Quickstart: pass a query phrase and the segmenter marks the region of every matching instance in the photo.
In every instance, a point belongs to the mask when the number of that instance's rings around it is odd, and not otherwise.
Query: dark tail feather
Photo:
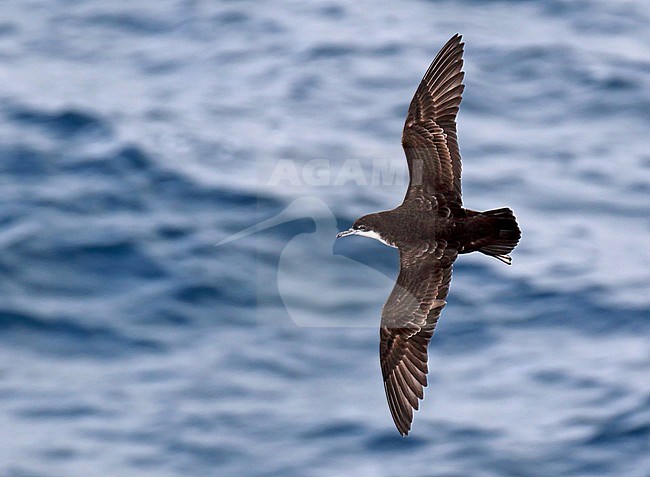
[[[501,208],[487,211],[480,213],[484,216],[489,219],[490,224],[493,228],[492,238],[487,245],[481,247],[479,251],[487,255],[492,256],[509,265],[513,262],[508,254],[516,247],[521,237],[521,233],[512,210],[508,208]]]

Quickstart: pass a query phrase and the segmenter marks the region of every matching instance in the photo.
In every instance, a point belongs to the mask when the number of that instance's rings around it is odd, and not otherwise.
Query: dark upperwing
[[[442,310],[445,305],[452,274],[452,265],[457,256],[457,250],[447,247],[445,242],[439,242],[433,251],[430,246],[420,248],[400,249],[400,272],[395,285],[382,310],[380,333],[380,360],[385,390],[391,414],[399,432],[403,435],[408,435],[413,418],[413,409],[419,409],[419,400],[423,398],[423,389],[427,384],[427,348]]]
[[[446,43],[432,62],[421,82],[410,104],[402,136],[402,144],[406,154],[410,176],[410,182],[406,197],[423,194],[428,197],[441,193],[449,206],[462,207],[461,188],[461,159],[457,139],[456,118],[462,98],[464,74],[461,70],[463,65],[463,48],[462,37],[457,34]]]

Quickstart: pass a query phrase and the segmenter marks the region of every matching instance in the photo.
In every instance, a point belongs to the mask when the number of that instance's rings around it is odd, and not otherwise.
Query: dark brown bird
[[[458,33],[444,45],[426,72],[411,102],[403,131],[402,141],[411,180],[403,203],[395,209],[371,214],[359,218],[349,230],[339,233],[336,238],[354,234],[371,237],[399,249],[400,269],[396,284],[382,310],[380,333],[380,359],[385,391],[391,413],[398,430],[403,436],[409,433],[413,417],[413,409],[417,410],[427,383],[427,349],[448,294],[452,272],[452,266],[458,255],[478,251],[511,265],[510,253],[518,243],[521,233],[511,209],[505,208],[477,212],[463,207],[461,188],[461,159],[457,140],[456,119],[463,90],[463,44]]]

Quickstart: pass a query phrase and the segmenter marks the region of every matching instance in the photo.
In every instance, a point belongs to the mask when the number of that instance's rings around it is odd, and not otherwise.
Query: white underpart
[[[363,236],[375,239],[388,246],[396,248],[395,247],[395,245],[389,243],[384,239],[382,238],[380,234],[375,231],[369,230],[354,230],[354,234]]]

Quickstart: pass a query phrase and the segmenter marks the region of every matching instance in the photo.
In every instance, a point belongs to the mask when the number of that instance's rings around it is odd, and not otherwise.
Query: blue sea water
[[[166,476],[650,476],[650,3],[643,1],[552,0],[540,1],[291,1],[277,2],[182,0],[23,0],[3,2],[0,32],[0,475],[9,477]],[[334,234],[362,214],[396,206],[404,194],[401,128],[413,90],[438,49],[457,31],[465,35],[466,89],[459,119],[465,205],[477,210],[510,205],[524,230],[511,268],[485,256],[461,256],[455,267],[451,294],[430,348],[430,384],[409,438],[399,437],[384,399],[377,354],[379,313],[397,271],[396,251],[359,237],[334,243]],[[220,244],[261,221],[270,227]],[[387,165],[398,168],[379,181],[372,171]]]

